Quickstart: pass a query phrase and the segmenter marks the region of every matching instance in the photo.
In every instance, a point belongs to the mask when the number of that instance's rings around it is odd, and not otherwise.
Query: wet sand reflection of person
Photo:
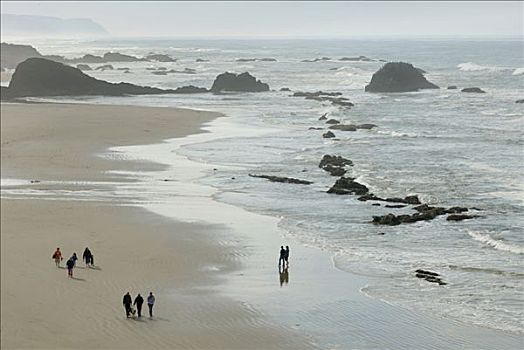
[[[286,266],[280,267],[279,265],[279,270],[280,284],[281,288],[285,282],[285,284],[288,284],[289,282],[289,276],[288,267]]]

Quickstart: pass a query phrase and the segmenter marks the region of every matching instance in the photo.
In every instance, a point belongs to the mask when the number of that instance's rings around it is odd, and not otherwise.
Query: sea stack
[[[269,91],[269,85],[258,80],[247,72],[239,74],[231,73],[227,72],[217,76],[211,88],[211,91],[217,93],[223,91],[246,92],[260,92]]]
[[[415,68],[412,64],[403,62],[388,62],[379,70],[373,74],[371,81],[365,88],[365,92],[406,92],[417,91],[421,89],[438,89],[438,86],[428,81],[422,74],[419,69]]]

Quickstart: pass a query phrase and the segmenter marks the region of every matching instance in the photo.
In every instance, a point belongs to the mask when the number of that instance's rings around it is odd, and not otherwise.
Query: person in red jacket
[[[56,266],[59,267],[61,260],[63,260],[62,254],[59,247],[58,246],[56,250],[53,254],[52,257],[55,261]]]

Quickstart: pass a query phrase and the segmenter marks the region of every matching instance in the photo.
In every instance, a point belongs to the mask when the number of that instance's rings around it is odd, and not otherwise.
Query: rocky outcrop
[[[326,124],[331,124],[333,125],[338,124],[341,122],[338,120],[334,119],[330,119],[326,121]]]
[[[356,61],[367,62],[376,61],[365,56],[360,56],[358,57],[343,57],[338,60],[341,61],[351,61],[355,62]]]
[[[186,94],[203,93],[209,92],[209,90],[205,88],[198,87],[191,85],[186,86],[180,87],[174,90],[174,93]]]
[[[103,65],[96,68],[94,69],[97,70],[103,71],[108,70],[114,70],[114,67],[112,65],[108,64],[107,65]]]
[[[448,90],[452,90],[457,89],[457,86],[453,85],[447,87]]]
[[[93,78],[85,74],[79,69],[56,62],[40,58],[30,58],[19,64],[12,78],[8,89],[2,89],[3,94],[2,98],[7,98],[47,96],[66,96],[99,95],[117,96],[128,95],[154,94],[177,93],[182,93],[183,90],[166,90],[150,87],[144,87],[126,83],[111,83]]]
[[[399,198],[395,197],[391,198],[382,198],[375,195],[371,193],[365,195],[358,198],[359,201],[366,201],[371,200],[388,202],[397,203],[401,203],[414,205],[421,204],[420,200],[419,200],[418,196],[414,195],[410,195],[405,197],[406,198]],[[428,207],[425,210],[429,209],[430,207],[426,205]]]
[[[319,164],[319,167],[328,172],[333,176],[343,176],[348,171],[344,168],[347,166],[353,166],[352,161],[343,157],[339,156],[328,155],[324,155]]]
[[[485,93],[485,91],[477,87],[472,87],[468,88],[465,88],[461,90],[461,92],[472,93]]]
[[[332,59],[329,57],[320,57],[322,58],[317,58],[309,60],[305,59],[307,60],[302,60],[302,62],[314,62],[325,61],[329,61]]]
[[[244,92],[260,92],[269,91],[269,85],[258,80],[247,72],[239,74],[231,73],[227,72],[217,76],[211,88],[211,92],[218,93],[223,91]]]
[[[295,92],[291,97],[304,97],[305,99],[318,101],[321,102],[327,101],[332,103],[333,105],[337,105],[343,107],[351,107],[355,105],[348,100],[346,97],[339,97],[343,94],[339,92],[334,92],[330,93],[321,91],[315,92]]]
[[[5,43],[0,43],[0,67],[5,68],[14,69],[20,63],[24,61],[29,58],[42,56],[35,48],[29,45],[21,45]]]
[[[413,208],[418,212],[411,215],[395,215],[390,213],[383,216],[373,216],[373,223],[380,225],[388,225],[392,226],[404,223],[412,223],[420,221],[428,221],[445,214],[450,214],[447,220],[456,221],[478,217],[474,215],[455,214],[469,210],[467,208],[459,207],[452,207],[448,209],[441,207],[434,207],[426,204],[422,204]],[[407,196],[409,197],[414,197],[410,199],[408,204],[419,202],[418,197],[414,196]],[[387,201],[393,201],[392,199]]]
[[[445,219],[448,221],[461,221],[463,220],[476,218],[479,216],[477,215],[456,214],[451,214]]]
[[[345,195],[349,194],[362,195],[370,191],[365,185],[356,182],[354,178],[350,178],[340,177],[335,183],[326,193],[332,193],[340,195]]]
[[[235,60],[237,61],[235,62],[255,62],[259,61],[264,62],[274,62],[278,61],[274,58],[240,58]]]
[[[288,183],[295,184],[301,184],[308,185],[314,183],[309,181],[292,178],[276,176],[268,175],[261,175],[247,174],[251,177],[259,178],[263,178],[268,180],[272,182]]]
[[[324,139],[325,138],[332,138],[336,137],[334,133],[330,131],[327,132],[322,135]]]
[[[288,89],[290,88],[284,87],[279,90],[279,91],[284,92],[288,92],[292,90]]]
[[[89,65],[85,64],[79,64],[75,67],[83,71],[91,71],[92,69]]]
[[[166,54],[148,54],[144,59],[149,61],[168,62],[175,62],[178,60],[170,56]]]
[[[524,103],[524,99],[520,99],[515,102],[516,103]]]
[[[418,278],[424,279],[429,282],[433,283],[437,283],[440,285],[445,285],[448,283],[443,282],[442,279],[438,273],[420,269],[415,270],[415,276]]]
[[[358,124],[354,125],[350,124],[349,125],[341,124],[337,124],[329,127],[329,129],[339,130],[344,131],[355,131],[359,129],[366,129],[368,130],[378,126],[374,124]]]
[[[196,62],[209,62],[209,60],[199,58],[194,61]]]
[[[391,62],[385,64],[380,70],[373,74],[371,81],[365,88],[365,92],[404,92],[417,91],[423,89],[438,89],[438,86],[430,82],[424,77],[420,71],[411,64],[403,62]]]

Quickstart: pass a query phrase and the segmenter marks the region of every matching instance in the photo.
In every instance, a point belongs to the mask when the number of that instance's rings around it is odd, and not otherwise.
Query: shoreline
[[[135,144],[139,138],[161,143],[167,135],[172,137],[199,132],[203,120],[211,120],[218,114],[163,108],[69,105],[23,105],[9,106],[2,104],[2,178],[39,179],[34,183],[2,188],[2,296],[2,348],[246,348],[279,348],[283,346],[300,349],[314,347],[296,331],[274,326],[261,313],[216,292],[223,276],[208,267],[222,264],[226,271],[236,269],[235,246],[226,246],[216,239],[225,234],[222,226],[178,222],[138,208],[133,198],[119,191],[119,186],[132,188],[137,182],[123,174],[139,170],[151,173],[159,168],[155,163],[100,159],[96,155],[109,144]],[[157,299],[154,319],[126,319],[120,299],[127,290],[134,297],[138,291],[145,297],[150,289],[155,292]],[[89,246],[95,257],[96,269],[86,268],[78,261],[74,279],[67,278],[65,270],[56,268],[50,258],[52,251],[58,244],[67,258],[74,249],[80,256],[84,246]],[[155,127],[146,136],[128,137],[139,130],[137,126]],[[106,202],[94,196],[85,199],[98,191],[110,193]],[[41,158],[45,155],[57,161],[47,168]],[[44,124],[59,120],[62,124],[46,130]],[[10,198],[10,190],[19,191],[19,199]],[[76,168],[87,164],[89,171],[82,172]],[[80,117],[76,120],[67,120],[71,113]],[[90,130],[97,130],[103,125],[105,130],[90,134]],[[144,112],[154,113],[147,119],[143,118]],[[167,130],[166,125],[177,126],[176,130]],[[71,124],[77,124],[79,129],[71,130]]]
[[[139,164],[144,163],[144,158],[149,158],[148,164],[164,159],[171,154],[176,160],[176,167],[163,166],[137,173],[137,166],[115,175],[124,175],[135,185],[144,185],[138,192],[156,188],[153,193],[157,195],[167,192],[176,196],[149,203],[149,211],[195,225],[208,225],[213,222],[213,239],[224,252],[225,260],[207,264],[197,269],[197,273],[222,282],[207,285],[211,290],[198,290],[206,296],[218,296],[233,300],[254,313],[272,331],[276,328],[296,332],[299,338],[306,336],[307,343],[314,343],[318,337],[321,347],[338,348],[457,348],[476,348],[483,346],[512,349],[518,340],[504,333],[461,324],[448,319],[434,319],[426,315],[390,305],[363,295],[360,291],[368,279],[337,269],[333,264],[331,254],[317,249],[305,247],[293,240],[285,242],[292,247],[289,283],[279,287],[279,275],[276,269],[277,248],[283,240],[283,230],[278,227],[278,218],[252,213],[241,208],[219,202],[211,192],[218,192],[212,187],[198,184],[198,180],[215,166],[211,164],[202,164],[189,160],[184,156],[176,154],[177,147],[203,139],[217,137],[216,130],[229,131],[226,118],[217,118],[207,124],[203,129],[208,132],[164,140],[157,144],[109,148],[104,154],[110,159],[122,159],[124,163]],[[176,285],[167,294],[181,298]],[[273,348],[271,343],[263,343],[263,348]],[[170,241],[169,235],[165,234],[163,242]],[[176,206],[176,200],[186,208]],[[341,335],[336,330],[345,330]],[[236,234],[231,235],[231,227]],[[281,342],[276,347],[281,348]]]
[[[235,130],[246,136],[251,132],[257,134],[256,130],[236,129],[228,119],[217,118],[206,126],[208,133],[167,140],[162,144],[117,148],[135,159],[164,160],[191,170],[185,184],[173,184],[173,192],[189,187],[199,195],[192,203],[194,207],[182,212],[170,211],[170,206],[156,205],[150,208],[154,212],[180,220],[218,222],[233,228],[244,252],[240,259],[241,269],[239,273],[227,274],[227,281],[220,292],[268,313],[274,321],[288,327],[299,330],[317,339],[319,345],[325,348],[423,348],[454,348],[458,346],[471,349],[485,346],[512,349],[519,344],[519,336],[505,332],[462,323],[456,320],[428,315],[422,312],[395,305],[366,295],[361,291],[373,277],[364,277],[336,268],[330,253],[311,247],[307,247],[293,239],[286,241],[284,230],[278,227],[279,218],[254,212],[219,201],[216,196],[220,191],[212,186],[199,184],[199,180],[227,166],[196,162],[176,153],[180,148],[190,144],[199,143],[222,137],[235,137]],[[287,283],[278,288],[279,275],[275,268],[278,246],[289,243],[293,250],[289,275],[297,270],[298,282],[288,282],[298,287],[286,291]],[[329,323],[320,325],[310,314],[322,315],[322,319],[328,319],[337,314],[336,327]],[[340,335],[332,334],[333,342],[325,334],[329,328],[343,332],[352,329],[351,333]],[[195,216],[193,209],[203,207],[209,209]],[[347,314],[341,314],[339,310],[330,310],[333,305],[343,308]],[[160,170],[155,177],[162,178],[168,175]],[[369,327],[354,324],[364,323]],[[383,334],[377,339],[377,333]],[[404,336],[398,340],[399,334]]]

